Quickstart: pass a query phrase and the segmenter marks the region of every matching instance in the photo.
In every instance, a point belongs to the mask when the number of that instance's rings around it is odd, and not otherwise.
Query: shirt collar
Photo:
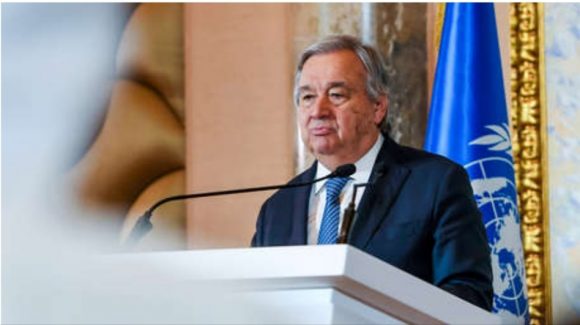
[[[384,138],[382,134],[379,133],[379,135],[375,143],[368,152],[355,163],[356,171],[350,178],[354,180],[354,184],[363,183],[367,183],[370,177],[374,163],[382,146],[384,142]],[[318,161],[317,164],[317,168],[315,178],[316,179],[323,177],[331,173],[331,171]],[[319,192],[323,187],[326,181],[322,182],[314,183],[314,188],[315,194],[319,194]]]

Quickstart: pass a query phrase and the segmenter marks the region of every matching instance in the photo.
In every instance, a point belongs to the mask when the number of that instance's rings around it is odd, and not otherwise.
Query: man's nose
[[[325,117],[329,115],[331,111],[331,102],[330,102],[328,97],[326,96],[319,96],[315,102],[311,110],[311,116],[314,117],[318,118]]]

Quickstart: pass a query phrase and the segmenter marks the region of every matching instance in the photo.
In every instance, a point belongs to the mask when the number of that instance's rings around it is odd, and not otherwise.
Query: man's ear
[[[374,116],[374,121],[376,125],[379,125],[383,120],[386,116],[388,111],[388,107],[389,103],[388,98],[386,95],[380,95],[378,99],[376,101],[374,105],[375,109]]]

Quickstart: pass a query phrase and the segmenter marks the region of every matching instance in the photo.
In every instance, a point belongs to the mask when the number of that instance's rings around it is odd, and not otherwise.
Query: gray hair
[[[303,51],[300,57],[295,76],[294,89],[294,97],[295,105],[299,106],[299,81],[301,77],[301,73],[304,65],[309,58],[315,55],[326,54],[343,50],[349,50],[355,53],[367,71],[366,91],[368,98],[375,102],[381,95],[388,96],[388,79],[386,70],[381,56],[377,50],[373,47],[362,43],[358,38],[346,35],[336,35],[327,37],[317,43],[313,44]],[[386,122],[384,120],[381,124],[381,129]]]

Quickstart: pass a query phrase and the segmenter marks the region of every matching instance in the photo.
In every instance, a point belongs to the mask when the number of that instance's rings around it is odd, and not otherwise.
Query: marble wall
[[[548,144],[549,156],[549,191],[552,283],[553,323],[568,323],[572,320],[580,319],[580,194],[580,130],[580,53],[580,4],[545,4],[545,43]]]

